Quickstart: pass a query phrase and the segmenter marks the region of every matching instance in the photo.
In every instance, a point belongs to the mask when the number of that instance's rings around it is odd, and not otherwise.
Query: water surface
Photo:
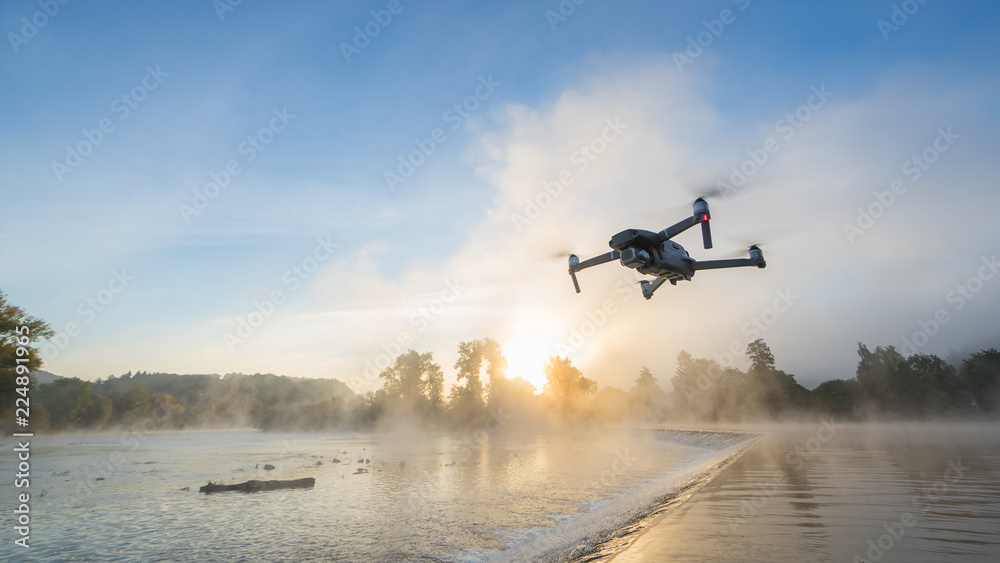
[[[721,451],[744,438],[720,442],[717,435],[688,434],[682,439],[645,430],[553,434],[507,435],[485,432],[346,436],[228,431],[156,433],[140,436],[118,433],[37,437],[32,440],[32,524],[30,560],[175,561],[391,561],[566,560],[574,553],[584,553],[627,525],[632,525],[679,489],[704,479],[707,471],[729,455]],[[209,481],[233,483],[254,479],[291,479],[316,477],[313,489],[201,495],[197,489]],[[0,473],[11,474],[14,468],[10,455],[0,460]],[[16,490],[7,482],[0,486],[0,496],[13,498]],[[4,529],[12,529],[12,514],[2,515]]]
[[[741,457],[679,507],[664,516],[613,561],[617,563],[636,561],[763,561],[776,562],[826,561],[931,562],[1000,562],[1000,424],[833,425],[809,424],[764,428],[765,435]]]

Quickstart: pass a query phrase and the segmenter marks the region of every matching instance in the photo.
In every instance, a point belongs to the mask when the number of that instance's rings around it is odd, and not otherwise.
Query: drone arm
[[[576,275],[577,271],[594,266],[609,262],[620,258],[620,253],[616,251],[612,251],[581,262],[576,255],[571,255],[569,259],[569,273],[572,279],[576,293],[582,293]]]
[[[723,260],[697,261],[691,264],[694,270],[702,270],[717,269],[750,266],[757,266],[760,264],[755,260],[747,258],[743,259],[731,259]]]
[[[651,282],[645,281],[641,282],[642,284],[642,292],[645,299],[649,300],[657,289],[667,281],[665,278],[658,278]]]
[[[766,263],[760,250],[756,248],[751,250],[751,258],[704,261],[694,261],[691,265],[694,270],[705,270],[738,267],[755,266],[759,268],[766,268]]]
[[[657,238],[662,242],[668,240],[694,226],[699,223],[698,218],[692,216],[677,223],[665,229],[659,233]]]
[[[675,224],[660,232],[657,238],[662,242],[668,240],[690,228],[698,224],[702,226],[703,243],[705,249],[709,249],[713,247],[709,221],[711,216],[707,202],[703,198],[699,198],[694,202],[693,209],[694,212],[692,216]]]
[[[580,262],[576,265],[571,267],[571,271],[577,271],[616,260],[620,258],[620,253],[617,251],[611,251],[611,252]]]

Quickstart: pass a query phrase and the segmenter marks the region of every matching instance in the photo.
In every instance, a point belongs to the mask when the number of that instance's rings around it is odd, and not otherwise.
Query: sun
[[[508,362],[507,377],[512,378],[520,376],[534,385],[536,389],[536,394],[540,394],[546,382],[546,377],[544,373],[544,367],[549,356],[553,355],[553,348],[547,340],[540,338],[518,338],[507,343],[502,346],[503,353]]]

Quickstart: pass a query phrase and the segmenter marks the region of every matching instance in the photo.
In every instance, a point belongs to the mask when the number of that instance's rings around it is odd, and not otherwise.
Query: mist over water
[[[39,561],[56,559],[125,561],[172,560],[510,561],[543,558],[560,560],[595,549],[655,510],[660,503],[701,481],[732,455],[733,444],[746,442],[747,435],[721,443],[709,436],[690,435],[686,444],[648,430],[590,430],[586,431],[495,433],[473,442],[464,433],[388,433],[359,436],[331,436],[320,434],[268,434],[251,431],[166,432],[148,435],[134,451],[116,434],[64,435],[36,438],[33,520],[31,557]],[[197,488],[209,481],[233,483],[254,479],[290,479],[313,476],[317,483],[313,489],[200,495]],[[3,525],[14,525],[7,513]],[[6,458],[0,470],[11,469]]]
[[[1000,438],[993,423],[849,424],[829,419],[816,422],[677,429],[659,428],[500,430],[483,434],[412,429],[370,434],[272,433],[244,430],[152,433],[137,446],[115,433],[54,435],[34,438],[32,547],[27,560],[316,561],[690,561],[994,561],[1000,553]],[[247,494],[232,492],[204,495],[196,491],[207,482],[237,483],[252,479],[294,479],[314,476],[315,488]],[[3,483],[0,492],[13,495],[12,485]],[[13,526],[10,514],[3,514],[3,526]],[[0,471],[13,469],[5,458]]]

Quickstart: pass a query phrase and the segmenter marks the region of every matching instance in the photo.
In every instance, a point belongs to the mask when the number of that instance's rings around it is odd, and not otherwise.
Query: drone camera
[[[632,248],[628,248],[621,253],[620,260],[624,266],[634,269],[645,266],[649,259],[649,254],[644,250],[639,250]]]

